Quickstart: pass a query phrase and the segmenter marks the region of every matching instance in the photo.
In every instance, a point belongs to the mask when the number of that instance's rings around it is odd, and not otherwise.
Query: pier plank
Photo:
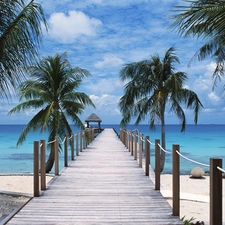
[[[54,180],[47,188],[40,197],[35,197],[17,214],[7,224],[39,225],[37,224],[54,225],[60,224],[87,225],[113,224],[117,225],[150,224],[155,225],[184,224],[178,217],[173,217],[171,207],[163,197],[159,191],[154,190],[154,183],[145,175],[143,170],[133,158],[118,138],[112,129],[105,129],[70,165],[61,172],[60,176],[54,178]]]

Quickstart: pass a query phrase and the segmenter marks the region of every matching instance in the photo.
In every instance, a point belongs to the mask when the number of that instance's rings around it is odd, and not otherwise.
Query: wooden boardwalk
[[[128,151],[117,137],[113,129],[105,129],[65,170],[49,185],[46,191],[39,197],[34,198],[17,214],[6,224],[25,225],[27,224],[32,225],[40,224],[45,225],[57,225],[55,224],[65,225],[69,224],[74,225],[99,225],[103,224],[124,225],[146,225],[150,225],[183,224],[179,218],[171,216],[172,210],[170,206],[159,191],[155,191],[153,183],[144,173],[143,169],[139,167],[137,162],[133,160]]]

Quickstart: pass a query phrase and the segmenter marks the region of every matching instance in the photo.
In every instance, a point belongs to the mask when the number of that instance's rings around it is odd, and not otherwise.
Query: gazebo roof
[[[102,120],[94,113],[93,113],[84,121],[87,122],[102,122]]]

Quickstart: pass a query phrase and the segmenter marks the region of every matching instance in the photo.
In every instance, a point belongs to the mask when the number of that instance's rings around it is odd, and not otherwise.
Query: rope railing
[[[158,142],[158,145],[162,151],[166,152],[164,153],[172,154],[172,152],[166,151]]]
[[[47,143],[47,144],[51,144],[57,141],[56,140],[55,138],[54,140]]]
[[[90,143],[94,140],[94,133],[92,129],[91,129],[87,131],[92,133],[89,136],[89,141],[88,139],[86,143],[85,136],[85,132],[83,131],[77,132],[76,135],[72,133],[69,138],[65,135],[65,136],[62,142],[59,142],[59,139],[56,135],[54,140],[47,142],[45,142],[45,140],[38,141],[34,141],[34,186],[33,184],[34,190],[34,197],[39,197],[40,195],[40,186],[42,191],[46,189],[45,170],[45,161],[45,151],[46,145],[53,144],[53,149],[55,157],[55,176],[59,175],[59,156],[58,158],[59,144],[64,146],[64,167],[68,166],[68,140],[71,147],[71,160],[74,160],[74,151],[76,150],[76,156],[78,156],[81,151]],[[39,173],[41,170],[41,181],[41,185],[39,185]],[[76,142],[76,149],[74,147],[74,142]],[[78,143],[80,143],[80,147],[79,149]],[[76,137],[76,141],[74,138],[74,135]],[[80,138],[78,141],[78,136],[80,136]],[[39,163],[39,160],[41,160],[41,163]]]
[[[68,137],[68,140],[71,140],[74,136],[75,135],[70,135],[72,136]]]
[[[176,151],[177,154],[188,161],[189,161],[196,164],[207,167],[210,167],[210,165],[201,163],[194,160],[188,158],[181,154],[180,152]]]
[[[223,173],[225,173],[225,170],[222,168],[218,166],[217,165],[217,169]]]
[[[155,140],[155,144],[150,141],[147,135],[144,141],[141,133],[128,133],[132,135],[132,140],[126,135],[128,131],[124,132],[121,130],[121,139],[130,152],[130,145],[134,151],[134,159],[139,161],[139,166],[142,167],[142,152],[143,142],[145,142],[146,151],[145,152],[145,175],[149,177],[149,168],[151,155],[150,148],[150,144],[155,146],[155,167],[154,171],[155,183],[155,190],[160,190],[160,176],[161,172],[160,149],[165,152],[172,155],[172,181],[173,185],[172,194],[172,216],[180,216],[180,157],[190,162],[209,168],[210,176],[209,175],[210,183],[210,220],[211,224],[222,225],[222,210],[223,206],[222,201],[223,192],[222,187],[222,173],[225,173],[225,169],[222,168],[222,158],[210,158],[210,165],[199,162],[189,158],[185,156],[180,153],[180,145],[172,145],[172,152],[165,150],[160,144],[160,140],[158,139]],[[139,140],[140,140],[139,151],[139,160],[137,157],[137,144]],[[140,139],[136,139],[139,137]]]

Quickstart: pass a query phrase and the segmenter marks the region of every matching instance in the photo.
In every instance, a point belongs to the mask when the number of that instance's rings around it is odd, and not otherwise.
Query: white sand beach
[[[209,224],[209,199],[210,185],[210,181],[209,176],[204,176],[204,179],[193,179],[188,176],[190,175],[181,175],[180,178],[180,217],[182,218],[184,215],[186,219],[189,219],[193,217],[196,218],[195,221],[204,221],[205,224]],[[161,192],[168,201],[171,206],[172,206],[172,175],[171,175],[165,174],[167,175],[161,175]],[[223,218],[225,218],[225,210],[223,207]],[[223,179],[223,187],[225,184],[225,179]],[[223,196],[223,203],[225,199]]]
[[[181,175],[180,180],[181,183],[180,186],[181,193],[180,194],[181,199],[180,208],[180,217],[185,216],[186,219],[189,219],[193,217],[196,218],[195,221],[203,221],[207,224],[209,224],[209,177],[205,175],[205,179],[192,179],[187,175]],[[10,192],[21,193],[26,194],[32,196],[33,192],[33,176],[17,176],[0,176],[0,192]],[[161,176],[161,192],[171,205],[172,203],[171,197],[172,195],[172,175],[165,174]],[[0,195],[1,208],[8,207],[8,205],[6,204],[2,206],[3,201],[1,199],[4,195]],[[52,176],[47,176],[47,183],[52,179]],[[225,215],[225,209],[223,214]],[[5,195],[4,200],[5,202]],[[225,180],[222,181],[225,182]]]

